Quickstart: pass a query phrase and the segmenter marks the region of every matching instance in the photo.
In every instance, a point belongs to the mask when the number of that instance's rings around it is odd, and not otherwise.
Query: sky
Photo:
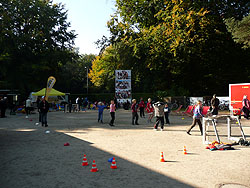
[[[93,54],[98,55],[99,51],[100,51],[94,43],[99,39],[101,39],[103,35],[110,36],[107,26],[107,21],[109,21],[112,15],[115,11],[115,0],[53,0],[53,3],[61,3],[65,6],[65,10],[68,10],[68,20],[71,24],[70,30],[75,30],[77,37],[75,40],[75,47],[78,47],[81,54]]]

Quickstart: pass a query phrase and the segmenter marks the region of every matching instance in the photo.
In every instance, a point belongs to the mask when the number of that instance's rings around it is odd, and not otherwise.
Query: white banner
[[[119,103],[124,103],[128,101],[131,103],[131,70],[116,70],[115,73],[115,95]]]

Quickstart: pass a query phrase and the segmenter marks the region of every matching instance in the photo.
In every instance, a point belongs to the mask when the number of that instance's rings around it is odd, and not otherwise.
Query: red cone
[[[82,166],[88,166],[88,164],[87,160],[86,155],[84,155],[83,162],[82,161]]]
[[[96,166],[95,160],[93,160],[91,172],[98,172],[98,170]]]
[[[111,169],[117,169],[115,158],[113,158],[111,165]]]
[[[160,162],[165,162],[163,154],[163,152],[161,152],[161,155]]]

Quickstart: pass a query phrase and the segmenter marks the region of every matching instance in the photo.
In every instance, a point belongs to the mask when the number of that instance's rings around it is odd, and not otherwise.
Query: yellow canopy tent
[[[65,93],[63,93],[52,88],[51,93],[50,91],[49,96],[65,96]],[[46,88],[43,88],[43,89],[37,92],[32,94],[32,95],[37,96],[45,96],[46,90]]]

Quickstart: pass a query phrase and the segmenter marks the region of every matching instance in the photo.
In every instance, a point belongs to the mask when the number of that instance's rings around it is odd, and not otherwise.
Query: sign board
[[[131,103],[131,70],[116,70],[115,73],[115,95],[119,103],[124,103],[128,101]]]
[[[242,108],[242,104],[243,96],[246,95],[247,95],[249,100],[250,95],[250,83],[243,83],[241,84],[229,84],[229,92],[230,106],[230,110]]]

